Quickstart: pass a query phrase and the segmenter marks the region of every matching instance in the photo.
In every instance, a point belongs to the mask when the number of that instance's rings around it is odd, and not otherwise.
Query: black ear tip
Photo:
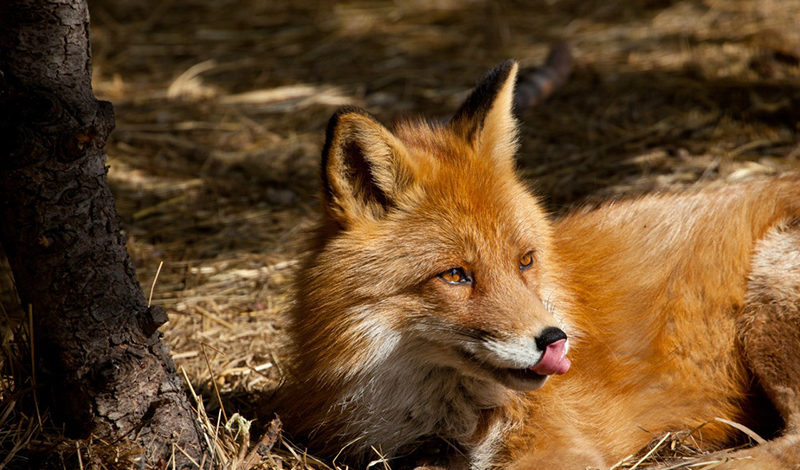
[[[502,70],[506,76],[510,73],[513,68],[517,63],[517,61],[512,59],[508,59],[503,62],[497,66],[496,65],[495,70]]]
[[[367,117],[373,120],[376,120],[369,112],[359,107],[351,105],[346,105],[337,109],[331,117],[328,122],[326,130],[326,141],[323,150],[323,159],[325,159],[327,154],[330,149],[330,145],[335,133],[337,127],[343,115],[356,114]]]
[[[365,115],[369,116],[370,114],[364,109],[354,105],[345,105],[338,108],[333,114],[332,119],[342,115],[349,114],[356,114]]]
[[[332,133],[336,127],[342,116],[350,114],[356,114],[368,117],[373,120],[375,118],[367,111],[359,107],[352,105],[345,105],[336,110],[328,121],[326,135],[329,140],[332,136]]]
[[[507,83],[518,62],[510,59],[503,62],[486,73],[477,86],[458,110],[451,121],[451,126],[459,131],[467,140],[471,139],[475,132],[483,125],[483,121],[499,94],[503,86]]]
[[[494,84],[504,83],[512,72],[517,63],[514,59],[508,59],[489,71],[480,82],[488,82]]]

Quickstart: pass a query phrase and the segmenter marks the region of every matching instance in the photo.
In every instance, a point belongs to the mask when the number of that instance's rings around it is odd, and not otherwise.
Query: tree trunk
[[[179,456],[178,467],[188,459],[172,447],[174,443],[199,462],[204,451],[199,429],[166,346],[157,330],[167,319],[162,309],[147,307],[126,250],[112,196],[107,185],[104,146],[114,124],[112,104],[96,100],[92,94],[88,10],[85,0],[0,0],[0,243],[6,250],[22,304],[32,308],[37,375],[40,384],[39,401],[49,402],[53,415],[62,421],[69,436],[82,438],[91,435],[110,441],[125,438],[142,446],[147,463],[164,465],[172,455]]]

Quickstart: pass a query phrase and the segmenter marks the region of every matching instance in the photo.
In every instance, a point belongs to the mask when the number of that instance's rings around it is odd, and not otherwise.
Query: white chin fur
[[[483,344],[482,351],[475,351],[474,354],[488,363],[499,368],[522,369],[528,368],[536,364],[540,359],[542,354],[538,349],[533,338],[514,338],[509,340],[486,340]]]
[[[543,387],[547,380],[548,376],[542,376],[541,380],[522,381],[524,380],[515,380],[508,382],[505,386],[515,391],[524,392],[528,392],[537,390]]]

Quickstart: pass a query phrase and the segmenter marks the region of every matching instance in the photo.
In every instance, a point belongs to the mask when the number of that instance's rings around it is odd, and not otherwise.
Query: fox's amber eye
[[[441,273],[437,276],[444,281],[450,284],[471,284],[472,280],[468,274],[463,270],[465,269],[458,267],[460,268],[453,268]]]
[[[534,257],[533,252],[528,252],[520,258],[519,265],[520,263],[520,271],[524,271],[532,266],[534,261]]]

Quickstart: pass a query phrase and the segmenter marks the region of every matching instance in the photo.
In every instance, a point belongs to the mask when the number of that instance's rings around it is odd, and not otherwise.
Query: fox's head
[[[328,368],[321,372],[332,379],[346,377],[371,366],[392,367],[386,363],[396,358],[423,364],[452,368],[467,376],[498,383],[517,391],[539,389],[548,375],[564,373],[569,367],[565,327],[554,313],[557,303],[551,247],[551,228],[545,213],[514,172],[514,156],[517,149],[517,125],[511,109],[518,64],[509,60],[488,73],[448,123],[404,122],[392,132],[366,112],[350,106],[339,110],[329,122],[322,163],[324,222],[317,244],[300,274],[294,333],[307,352],[306,368]]]

